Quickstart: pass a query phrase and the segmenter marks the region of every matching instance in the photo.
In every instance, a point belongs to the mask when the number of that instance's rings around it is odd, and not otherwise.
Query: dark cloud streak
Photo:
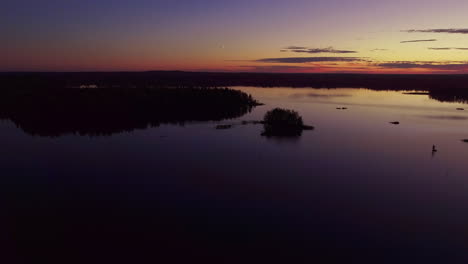
[[[342,50],[334,49],[333,47],[321,48],[311,48],[296,46],[291,46],[289,47],[280,51],[287,50],[297,53],[304,53],[313,54],[326,53],[345,54],[357,53],[357,51],[347,50]]]
[[[439,48],[434,48],[430,47],[427,49],[432,50],[450,50],[453,48],[443,48],[445,47]]]
[[[307,47],[297,46],[290,46],[284,49],[289,50],[302,50],[307,49]]]
[[[295,66],[275,65],[272,65],[268,66],[243,66],[244,69],[245,67],[247,71],[262,72],[294,72],[313,71],[321,69],[318,67],[309,67]]]
[[[461,28],[456,29],[454,28],[450,28],[448,29],[426,29],[420,30],[414,29],[408,30],[404,30],[401,32],[414,33],[440,33],[459,34],[468,34],[468,28]]]
[[[269,58],[259,59],[255,61],[257,62],[270,63],[300,63],[321,62],[350,62],[363,61],[363,59],[358,57],[288,57],[284,58]]]
[[[438,40],[436,39],[422,39],[420,40],[414,40],[402,41],[399,43],[410,43],[425,42],[433,42]]]
[[[450,47],[430,47],[427,49],[432,50],[463,50],[468,51],[468,48],[464,48]]]

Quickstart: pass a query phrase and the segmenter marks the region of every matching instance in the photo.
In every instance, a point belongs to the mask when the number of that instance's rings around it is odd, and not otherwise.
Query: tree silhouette
[[[302,117],[296,111],[279,108],[274,109],[269,111],[265,114],[263,124],[264,122],[264,131],[262,134],[263,136],[272,137],[270,136],[279,137],[296,137],[301,136],[304,129],[310,129],[313,127],[304,126]]]

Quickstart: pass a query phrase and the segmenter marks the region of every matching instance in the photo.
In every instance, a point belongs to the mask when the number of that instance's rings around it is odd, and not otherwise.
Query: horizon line
[[[0,71],[0,74],[22,74],[20,73],[29,74],[57,74],[64,73],[62,74],[73,73],[153,73],[209,73],[239,74],[285,74],[292,75],[296,74],[305,75],[468,75],[468,73],[449,73],[443,72],[411,73],[394,73],[384,72],[380,73],[378,72],[307,72],[272,72],[250,71],[201,71],[179,70],[120,70],[116,71],[110,70],[108,71]]]

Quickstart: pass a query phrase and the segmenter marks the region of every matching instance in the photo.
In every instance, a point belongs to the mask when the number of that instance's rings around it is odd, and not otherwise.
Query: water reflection
[[[407,95],[423,96],[427,96],[431,99],[436,100],[440,102],[451,102],[464,104],[468,104],[468,93],[462,90],[450,89],[445,90],[435,90],[419,92],[420,91],[406,92],[401,93]],[[299,89],[307,89],[305,90],[313,89],[319,92],[307,93],[293,93],[289,95],[292,98],[303,98],[307,97],[316,98],[328,99],[333,98],[342,98],[354,96],[348,92],[342,88],[296,88]],[[394,90],[376,90],[365,88],[361,89],[367,89],[373,91],[377,91],[390,92]],[[339,90],[344,93],[336,93],[332,90]],[[349,89],[352,90],[357,90],[355,89]]]
[[[300,144],[300,140],[302,135],[302,132],[299,133],[301,134],[293,135],[289,135],[285,136],[285,135],[268,136],[262,135],[268,142],[275,143],[280,145],[291,144]]]
[[[448,115],[423,115],[423,117],[431,119],[449,120],[468,120],[468,116],[449,115]]]
[[[295,93],[290,95],[291,98],[302,98],[306,97],[319,98],[324,98],[341,97],[349,97],[353,95],[349,94],[344,94],[346,93],[340,94],[333,94],[315,93]]]
[[[304,130],[300,129],[273,129],[267,125],[264,125],[264,128],[262,133],[260,135],[270,139],[296,139],[302,136]]]
[[[433,119],[424,116],[447,116],[468,114],[457,110],[462,104],[432,100],[426,95],[407,95],[397,92],[379,92],[361,89],[315,90],[308,89],[237,87],[265,104],[228,123],[239,124],[225,130],[216,130],[214,123],[199,123],[184,127],[167,125],[115,135],[111,138],[93,138],[74,136],[55,138],[34,138],[19,132],[10,122],[0,122],[0,144],[5,155],[0,155],[0,196],[1,206],[0,228],[6,254],[28,263],[47,255],[61,263],[69,263],[71,256],[76,263],[87,263],[90,259],[129,263],[160,262],[243,263],[247,262],[320,263],[325,259],[333,263],[466,263],[466,228],[468,220],[468,167],[466,163],[468,144],[460,140],[468,138],[468,125],[465,120]],[[317,130],[292,139],[295,144],[287,144],[290,139],[261,137],[262,125],[244,120],[262,120],[265,112],[276,106],[300,112],[305,124],[313,124]],[[311,93],[350,94],[345,97],[289,97],[295,93]],[[346,111],[335,110],[343,105],[350,106]],[[401,122],[396,127],[388,123],[397,120]],[[438,152],[431,151],[434,144]]]

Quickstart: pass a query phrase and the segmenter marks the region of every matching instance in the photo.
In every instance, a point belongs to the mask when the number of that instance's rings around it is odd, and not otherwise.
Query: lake
[[[329,89],[233,87],[250,94],[264,105],[239,118],[217,122],[196,122],[183,125],[165,125],[107,136],[88,137],[71,134],[57,137],[30,136],[9,121],[0,121],[1,170],[0,191],[1,202],[0,219],[1,241],[8,257],[19,262],[41,258],[72,263],[90,259],[106,261],[113,258],[141,263],[147,260],[202,260],[223,263],[278,261],[347,260],[352,262],[370,260],[380,263],[457,263],[468,260],[468,144],[461,141],[468,137],[468,106],[462,103],[437,101],[424,94],[409,94],[399,91],[375,91],[363,89]],[[311,131],[304,131],[300,137],[290,138],[262,137],[262,124],[241,125],[241,121],[262,120],[264,113],[276,107],[294,109],[302,115],[304,123],[316,127]],[[215,130],[219,124],[234,124],[231,129]],[[438,151],[431,151],[434,144]],[[456,110],[466,107],[467,111]]]

